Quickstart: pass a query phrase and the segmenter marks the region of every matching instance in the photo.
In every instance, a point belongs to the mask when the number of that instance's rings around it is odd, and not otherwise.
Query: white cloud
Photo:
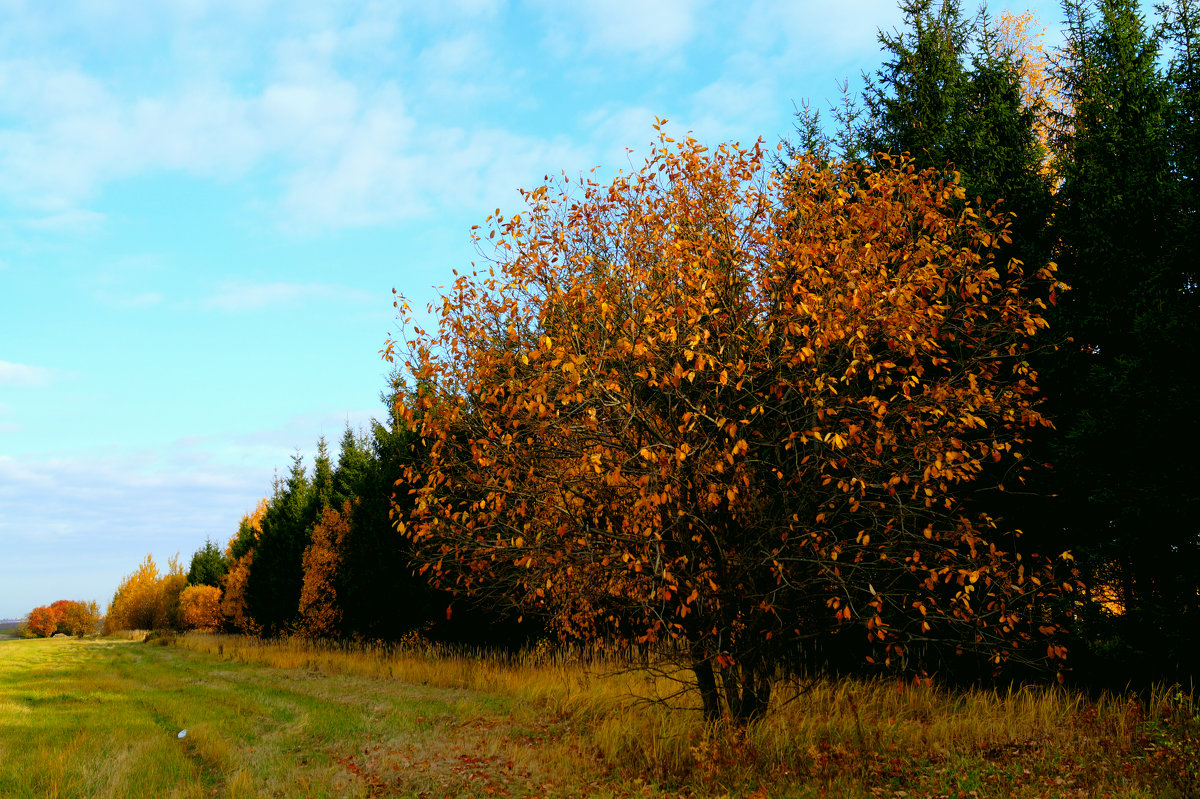
[[[184,468],[146,454],[59,458],[16,458],[0,456],[0,541],[4,542],[6,558],[0,560],[0,615],[18,614],[57,598],[108,599],[122,576],[132,570],[147,552],[152,552],[161,567],[177,551],[186,560],[208,535],[221,542],[236,530],[237,521],[270,487],[270,470],[209,461]],[[31,571],[39,572],[34,580],[27,577]]]
[[[756,0],[745,9],[739,34],[744,49],[749,52],[777,51],[784,60],[805,71],[829,74],[831,79],[842,76],[830,73],[831,68],[878,52],[877,33],[879,29],[889,30],[899,22],[901,15],[894,0],[841,0],[835,3],[811,0],[800,2],[793,0]]]
[[[30,388],[44,387],[50,384],[57,375],[56,370],[43,367],[27,365],[0,360],[0,385]]]
[[[700,3],[695,0],[586,0],[570,3],[545,0],[539,3],[546,15],[550,28],[547,38],[550,46],[564,56],[581,47],[590,53],[638,55],[659,58],[672,56],[688,43],[696,33],[696,17]]]
[[[47,68],[40,81],[59,86],[60,99],[22,113],[13,104],[9,111],[24,121],[0,132],[0,196],[48,214],[26,224],[63,230],[98,226],[104,216],[79,208],[108,181],[159,172],[237,180],[263,164],[277,166],[280,195],[274,202],[281,226],[299,231],[384,224],[419,217],[465,201],[484,208],[500,193],[509,193],[530,181],[524,167],[534,163],[533,171],[554,171],[577,162],[558,158],[565,151],[561,142],[494,129],[470,131],[420,121],[409,112],[404,91],[395,83],[363,88],[312,63],[291,65],[291,79],[270,82],[255,95],[239,96],[229,85],[195,88],[168,98],[144,96],[123,102],[92,78],[74,71]],[[452,46],[435,57],[443,60],[468,59],[469,36],[461,47]],[[21,63],[22,74],[38,72],[34,66]]]
[[[21,224],[26,228],[59,233],[78,233],[95,231],[101,226],[106,218],[105,214],[81,208],[77,208],[23,220]]]
[[[250,311],[273,307],[301,305],[313,301],[325,303],[333,302],[360,303],[374,302],[376,298],[368,292],[341,286],[315,283],[303,284],[281,282],[265,283],[227,282],[221,284],[216,294],[203,301],[203,308],[226,311]]]

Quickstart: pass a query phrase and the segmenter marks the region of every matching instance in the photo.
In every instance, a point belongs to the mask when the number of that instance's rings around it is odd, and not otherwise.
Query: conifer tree
[[[262,527],[247,581],[246,596],[249,614],[266,634],[279,634],[287,631],[297,618],[303,578],[303,554],[311,539],[311,530],[319,511],[317,486],[306,475],[301,456],[296,453],[287,480],[277,487],[262,519]]]
[[[1056,210],[1057,253],[1062,279],[1072,287],[1051,323],[1073,339],[1049,376],[1058,430],[1056,460],[1061,483],[1060,520],[1066,543],[1086,557],[1094,589],[1114,589],[1124,610],[1123,618],[1091,628],[1096,637],[1116,632],[1162,677],[1173,668],[1194,668],[1186,663],[1197,604],[1197,488],[1195,460],[1200,391],[1194,371],[1197,324],[1195,282],[1187,276],[1196,255],[1188,243],[1196,218],[1186,210],[1187,162],[1195,153],[1186,150],[1183,114],[1172,123],[1171,88],[1159,73],[1159,43],[1132,0],[1071,1],[1065,4],[1069,37],[1057,63],[1070,114],[1060,116],[1053,143],[1063,179]],[[1187,64],[1177,62],[1179,85],[1186,86]]]
[[[187,582],[189,586],[205,585],[219,588],[223,579],[229,568],[229,563],[224,554],[211,539],[206,538],[204,546],[193,554],[188,571]]]

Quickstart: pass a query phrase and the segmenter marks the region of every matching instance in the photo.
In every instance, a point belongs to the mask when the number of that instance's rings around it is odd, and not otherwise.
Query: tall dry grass
[[[695,692],[686,689],[687,675],[670,666],[644,667],[601,655],[543,648],[511,654],[461,650],[411,639],[398,645],[365,644],[194,634],[178,639],[177,646],[241,662],[509,696],[532,716],[570,720],[595,754],[622,771],[671,784],[726,788],[801,781],[857,796],[867,783],[913,787],[914,779],[930,791],[976,790],[978,795],[1008,795],[1001,788],[1046,783],[1070,796],[1195,796],[1200,787],[1175,774],[1192,754],[1188,742],[1169,748],[1181,716],[1170,707],[1194,708],[1192,692],[1163,688],[1147,699],[1107,695],[1097,699],[1057,686],[1016,687],[1004,690],[951,690],[888,680],[828,679],[783,684],[774,692],[772,712],[747,727],[705,724]]]

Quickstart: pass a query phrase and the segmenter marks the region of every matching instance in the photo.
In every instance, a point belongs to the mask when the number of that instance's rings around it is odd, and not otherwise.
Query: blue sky
[[[519,211],[517,188],[537,186],[544,175],[627,168],[647,149],[656,115],[707,142],[776,140],[788,134],[795,104],[835,97],[837,81],[878,67],[877,29],[893,27],[900,16],[890,0],[705,2],[699,0],[356,2],[241,0],[65,0],[53,3],[0,0],[0,557],[0,619],[61,598],[109,601],[118,582],[144,555],[188,557],[209,536],[223,544],[297,449],[310,456],[322,434],[335,443],[347,423],[357,427],[378,415],[387,371],[377,352],[394,328],[393,286],[423,307],[451,274],[476,259],[468,230],[496,208]],[[1057,6],[1033,4],[1053,37]]]

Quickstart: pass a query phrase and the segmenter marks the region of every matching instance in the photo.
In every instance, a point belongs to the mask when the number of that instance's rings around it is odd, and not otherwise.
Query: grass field
[[[994,797],[1189,797],[1199,795],[1200,720],[1187,695],[1163,690],[1147,702],[1111,698],[1093,702],[1063,690],[951,693],[888,682],[820,682],[748,730],[704,727],[695,713],[635,701],[632,696],[669,692],[675,685],[634,671],[608,676],[534,653],[515,663],[442,653],[426,648],[348,652],[293,642],[263,643],[230,637],[190,636],[169,647],[122,640],[42,640],[9,642],[0,647],[0,797],[321,796],[375,797],[512,796]]]

